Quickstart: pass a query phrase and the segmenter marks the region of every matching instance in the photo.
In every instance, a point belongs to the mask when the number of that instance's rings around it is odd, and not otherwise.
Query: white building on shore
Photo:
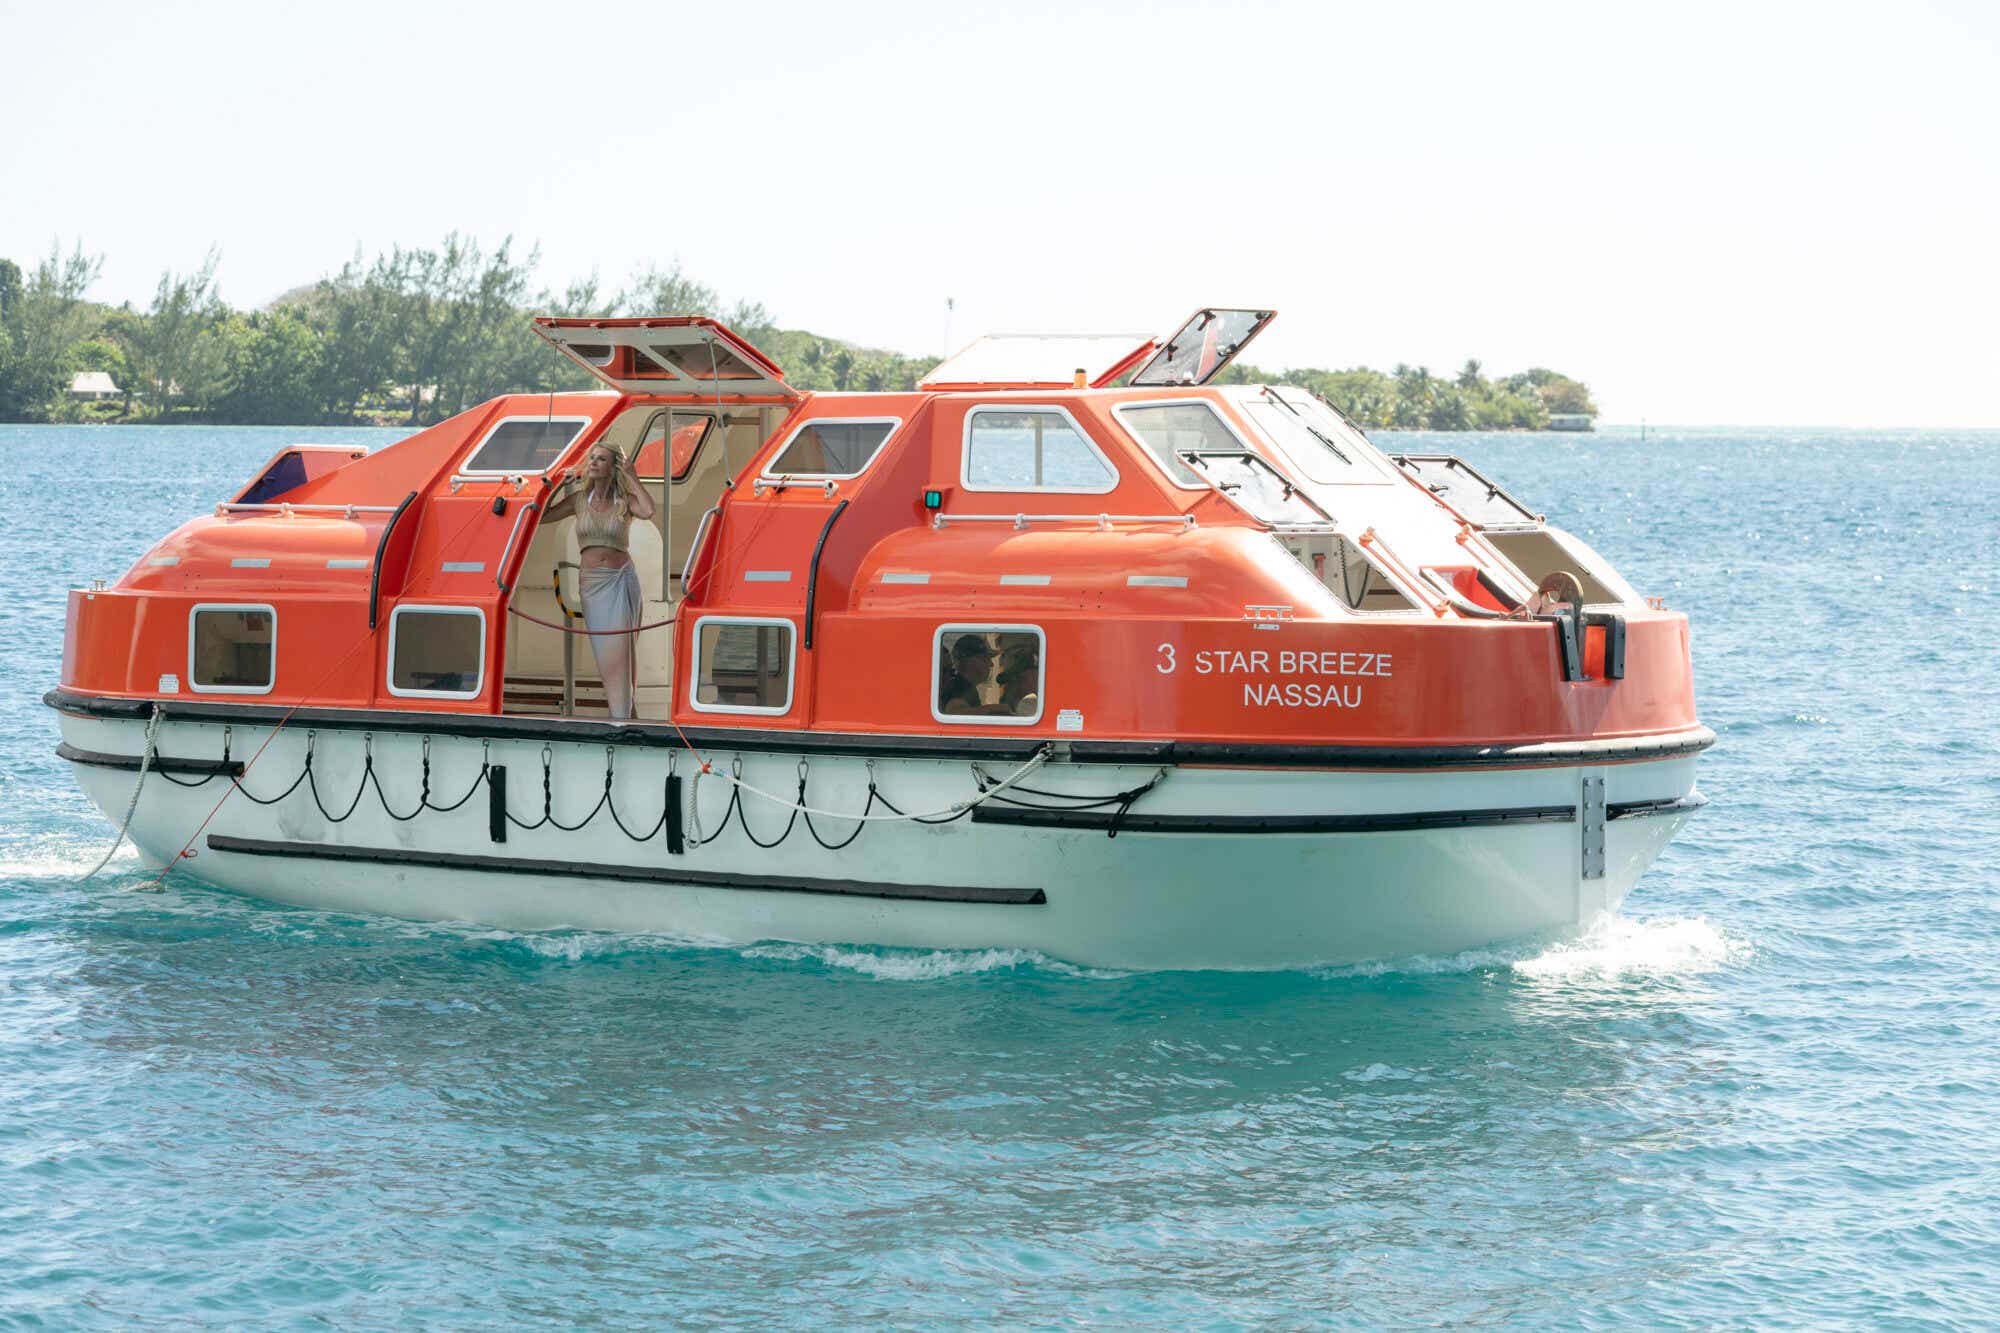
[[[74,374],[68,391],[72,397],[95,401],[103,401],[122,397],[123,393],[106,371],[81,371]]]

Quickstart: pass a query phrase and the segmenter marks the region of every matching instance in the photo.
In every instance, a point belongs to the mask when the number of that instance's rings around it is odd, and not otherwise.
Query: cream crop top
[[[629,527],[631,520],[623,506],[615,505],[611,511],[599,511],[591,505],[587,491],[579,491],[575,503],[575,532],[579,550],[591,547],[601,547],[623,551],[629,550]]]

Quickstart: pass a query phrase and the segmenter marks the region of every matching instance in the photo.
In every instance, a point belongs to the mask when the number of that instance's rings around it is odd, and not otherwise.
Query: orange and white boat
[[[1695,758],[1714,738],[1695,718],[1687,619],[1636,593],[1601,557],[1453,457],[1385,455],[1339,414],[1300,389],[1214,382],[1270,312],[1206,309],[1171,337],[988,337],[944,363],[913,393],[805,393],[731,330],[705,318],[538,319],[541,336],[606,382],[605,391],[496,399],[378,452],[302,445],[281,451],[239,494],[163,539],[114,584],[70,593],[61,686],[48,695],[80,783],[153,864],[286,903],[527,929],[577,926],[719,939],[1025,948],[1084,963],[1141,967],[1272,967],[1440,952],[1576,926],[1616,906],[1696,805]],[[647,613],[635,640],[637,719],[610,723],[577,618],[571,519],[543,520],[555,487],[599,440],[633,454],[665,520],[632,531]]]

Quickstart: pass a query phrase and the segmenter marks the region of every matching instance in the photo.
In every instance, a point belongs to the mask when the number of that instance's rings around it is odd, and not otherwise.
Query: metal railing
[[[1078,523],[1094,525],[1099,531],[1108,530],[1115,524],[1157,525],[1174,523],[1189,531],[1198,525],[1193,513],[1161,515],[1060,514],[946,514],[941,512],[933,515],[932,527],[939,530],[949,523],[982,522],[1005,522],[1019,530],[1033,523]]]
[[[1437,616],[1443,616],[1450,605],[1446,599],[1405,560],[1386,545],[1371,525],[1352,541],[1365,553],[1373,556],[1377,565],[1413,603],[1420,604]]]
[[[683,596],[686,595],[688,582],[692,566],[700,554],[712,520],[719,512],[719,505],[707,509],[700,518],[680,575]],[[672,590],[667,588],[664,592],[670,597]]]
[[[449,488],[454,494],[467,484],[492,483],[511,484],[516,493],[522,492],[529,480],[546,481],[546,473],[531,472],[513,473],[509,472],[481,473],[454,472],[449,478]]]
[[[392,505],[333,504],[297,504],[282,502],[226,502],[215,505],[215,517],[226,517],[232,513],[276,513],[288,517],[294,514],[338,514],[349,519],[364,513],[392,514],[400,507]]]
[[[505,575],[523,522],[528,515],[539,510],[540,505],[536,502],[531,501],[520,507],[518,511],[506,545],[496,568],[495,581],[500,591],[505,592],[510,590]]]

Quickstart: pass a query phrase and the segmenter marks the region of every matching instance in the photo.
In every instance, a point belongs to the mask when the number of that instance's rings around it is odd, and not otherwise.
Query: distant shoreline
[[[677,267],[645,268],[617,292],[600,291],[595,276],[556,292],[534,284],[535,255],[515,255],[510,239],[490,252],[454,233],[435,249],[392,249],[367,262],[359,253],[335,273],[291,289],[260,310],[233,309],[218,294],[216,249],[193,271],[164,274],[148,310],[89,300],[103,257],[54,250],[30,270],[0,257],[0,422],[278,426],[426,426],[504,394],[572,391],[596,387],[598,381],[537,337],[533,320],[539,313],[586,319],[643,316],[714,317],[781,367],[790,386],[803,391],[911,392],[940,362],[936,356],[909,356],[781,325],[759,302],[730,302]],[[1437,374],[1424,366],[1264,369],[1238,362],[1224,367],[1216,384],[1280,383],[1310,391],[1363,429],[1542,430],[1555,421],[1596,417],[1586,384],[1543,366],[1496,376],[1470,358],[1456,372]]]

